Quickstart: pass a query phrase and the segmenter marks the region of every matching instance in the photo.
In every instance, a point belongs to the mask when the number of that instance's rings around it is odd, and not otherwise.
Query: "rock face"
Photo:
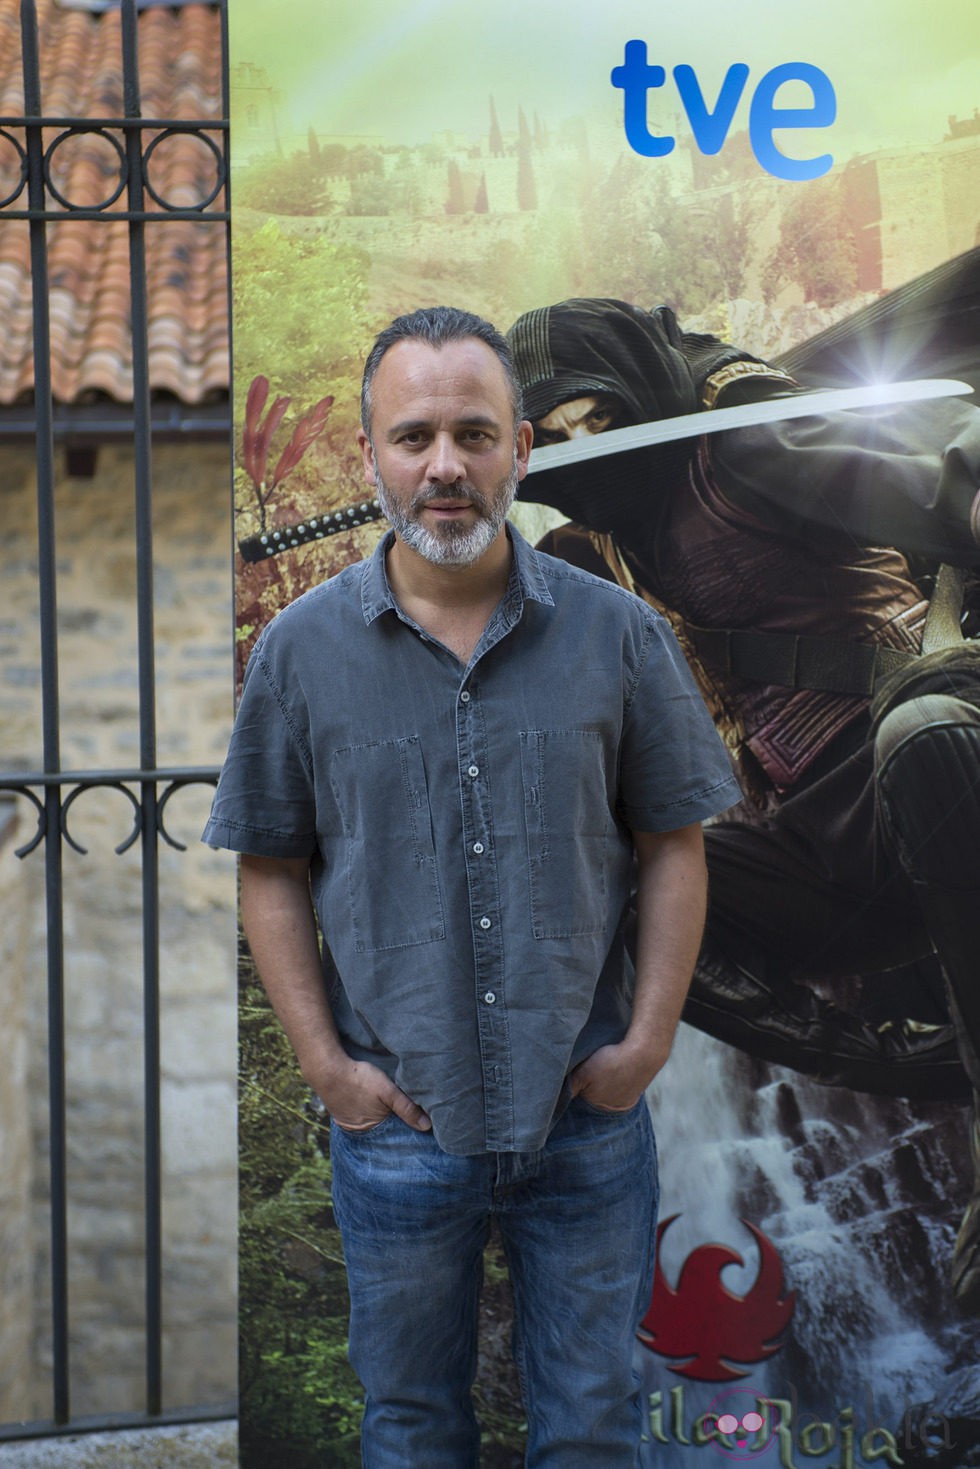
[[[918,1440],[905,1461],[910,1465],[929,1465],[936,1469],[973,1469],[980,1464],[980,1371],[974,1350],[970,1364],[952,1372],[946,1385],[930,1403],[916,1404],[909,1417],[919,1427]]]
[[[89,853],[63,848],[71,1408],[76,1415],[138,1410],[144,1406],[144,1299],[142,896],[139,844],[120,856],[114,850],[132,830],[132,808],[121,791],[83,792],[68,812],[69,832]],[[235,891],[233,859],[198,846],[211,791],[193,786],[167,803],[167,829],[188,851],[161,846],[160,875],[164,1233],[164,1370],[166,1407],[224,1402],[234,1395],[236,1334]],[[47,1418],[51,1413],[46,946],[48,925],[42,848],[20,862],[13,850],[33,837],[36,819],[28,800],[0,797],[0,947],[5,1035],[0,1081],[0,1420]],[[158,766],[219,765],[232,720],[231,540],[227,454],[223,445],[160,445],[154,452],[156,708]],[[93,480],[61,480],[56,503],[61,758],[64,770],[126,770],[140,765],[132,457],[123,448],[102,448]],[[33,465],[30,451],[6,449],[0,621],[0,770],[42,769],[38,588]]]
[[[795,1291],[795,1309],[779,1350],[766,1361],[731,1361],[728,1381],[689,1381],[678,1369],[684,1363],[641,1348],[638,1354],[650,1405],[650,1464],[666,1469],[689,1465],[696,1449],[691,1427],[700,1414],[730,1412],[739,1420],[758,1400],[769,1401],[764,1427],[740,1439],[762,1463],[804,1462],[853,1469],[878,1461],[969,1469],[980,1460],[980,1321],[959,1315],[947,1281],[951,1248],[969,1189],[965,1109],[950,1103],[915,1104],[819,1087],[787,1071],[767,1067],[686,1028],[652,1102],[662,1162],[662,1216],[679,1215],[663,1238],[662,1265],[672,1283],[690,1252],[706,1241],[733,1247],[746,1263],[723,1269],[721,1287],[736,1296],[750,1295],[759,1273],[759,1250],[741,1220],[755,1225],[774,1244],[781,1260],[785,1289]],[[736,1453],[735,1438],[714,1447]]]

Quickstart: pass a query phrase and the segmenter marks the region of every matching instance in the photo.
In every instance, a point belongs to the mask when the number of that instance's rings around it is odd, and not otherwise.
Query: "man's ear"
[[[377,484],[373,446],[367,433],[362,428],[357,431],[357,442],[361,452],[366,482],[373,487]]]
[[[518,427],[516,441],[516,457],[518,480],[523,480],[527,473],[529,457],[533,443],[533,425],[527,420],[522,420]]]

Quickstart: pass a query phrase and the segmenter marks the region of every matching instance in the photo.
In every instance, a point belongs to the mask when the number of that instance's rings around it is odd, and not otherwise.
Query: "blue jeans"
[[[351,1299],[350,1360],[367,1394],[361,1447],[365,1469],[472,1469],[479,1464],[479,1430],[469,1395],[477,1362],[477,1308],[491,1215],[497,1219],[511,1274],[514,1297],[514,1349],[529,1425],[526,1466],[537,1469],[636,1469],[642,1428],[638,1386],[632,1364],[635,1332],[652,1292],[658,1183],[653,1133],[645,1098],[626,1113],[602,1111],[576,1097],[539,1152],[461,1157],[443,1152],[430,1133],[418,1133],[393,1116],[363,1134],[332,1127],[333,1201],[344,1244]]]

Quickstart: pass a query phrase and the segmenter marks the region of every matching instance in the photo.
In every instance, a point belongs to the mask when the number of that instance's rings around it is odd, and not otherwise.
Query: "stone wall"
[[[96,791],[80,796],[69,813],[70,832],[89,854],[64,849],[68,1143],[69,1310],[73,1413],[139,1410],[144,1394],[143,1306],[142,881],[138,843],[121,857],[113,850],[132,830],[131,805],[122,793]],[[197,786],[172,798],[166,827],[188,850],[161,849],[160,883],[164,1212],[164,1372],[166,1406],[202,1404],[234,1396],[236,1352],[235,896],[233,859],[198,845],[211,791]],[[47,1151],[46,933],[43,851],[18,861],[11,850],[34,831],[31,805],[19,799],[15,834],[0,845],[0,948],[7,1057],[0,1071],[0,1210],[0,1419],[49,1417],[51,1360]],[[220,445],[160,445],[153,451],[157,766],[220,764],[232,720],[232,609],[230,495],[227,453]],[[66,769],[135,768],[140,764],[132,454],[122,447],[101,448],[94,478],[60,481],[56,509],[62,765]],[[7,448],[0,497],[4,533],[0,547],[0,769],[42,767],[35,488],[31,453]]]
[[[0,799],[0,956],[0,1012],[3,1016],[4,1056],[0,1071],[0,1312],[0,1421],[13,1418],[30,1395],[32,1340],[33,1253],[31,1249],[34,1166],[30,1123],[27,1105],[28,1030],[24,956],[25,939],[23,874],[17,870],[10,851],[18,829],[10,804]]]
[[[882,287],[887,290],[980,243],[980,144],[975,137],[915,152],[908,150],[878,156],[877,166],[881,203]]]

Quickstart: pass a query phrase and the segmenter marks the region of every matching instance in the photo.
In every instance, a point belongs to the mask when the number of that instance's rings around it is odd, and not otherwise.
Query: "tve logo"
[[[754,89],[750,103],[749,134],[753,153],[761,167],[776,177],[794,182],[819,178],[831,168],[834,159],[828,152],[808,159],[790,159],[777,148],[772,134],[781,129],[826,128],[835,121],[837,108],[835,91],[827,75],[819,68],[806,62],[787,62],[765,73]],[[671,73],[700,152],[710,156],[721,152],[749,76],[749,67],[742,62],[730,65],[712,109],[706,100],[693,66],[676,65]],[[646,42],[634,39],[626,43],[623,63],[611,71],[611,83],[624,91],[624,129],[632,150],[646,157],[662,157],[673,151],[675,140],[671,135],[653,136],[647,125],[647,93],[666,84],[664,67],[648,63]],[[785,83],[802,82],[809,90],[813,102],[807,107],[778,107],[776,94]]]

